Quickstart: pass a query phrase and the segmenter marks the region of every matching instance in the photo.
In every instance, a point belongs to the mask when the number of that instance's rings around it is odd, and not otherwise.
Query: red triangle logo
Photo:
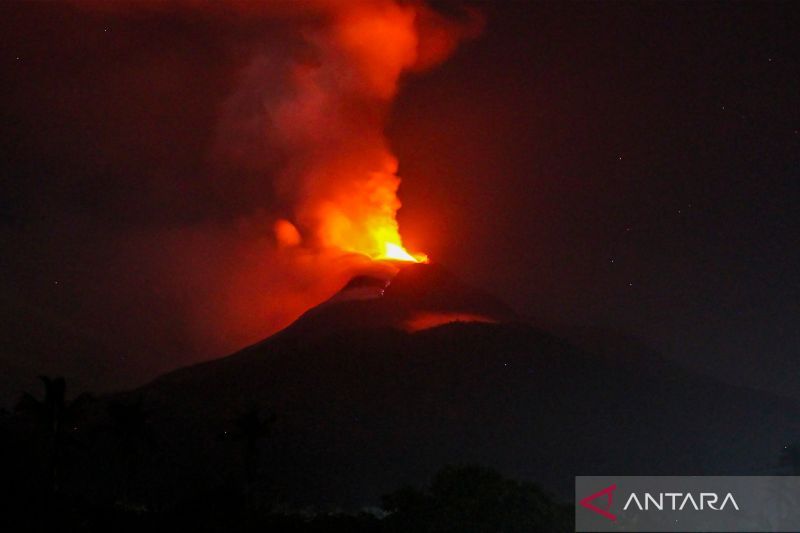
[[[580,500],[579,504],[584,507],[612,521],[617,520],[617,516],[609,512],[613,501],[613,492],[618,487],[614,484]],[[603,510],[590,502],[607,495],[608,501]]]

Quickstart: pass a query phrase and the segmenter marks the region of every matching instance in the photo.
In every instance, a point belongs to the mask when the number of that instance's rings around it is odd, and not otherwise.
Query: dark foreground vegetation
[[[4,513],[4,523],[14,526],[7,531],[176,531],[212,531],[359,532],[517,532],[572,531],[572,507],[556,503],[534,485],[510,480],[489,469],[475,466],[460,466],[443,468],[426,487],[400,489],[384,497],[382,506],[355,513],[321,512],[310,509],[289,511],[280,509],[279,505],[263,507],[248,505],[246,495],[235,487],[225,487],[201,497],[164,509],[153,509],[144,504],[111,499],[95,502],[83,500],[73,494],[41,494],[21,493],[5,496],[5,503],[11,505]]]
[[[556,532],[573,530],[573,506],[559,501],[532,483],[509,479],[493,469],[467,463],[443,467],[421,486],[403,486],[398,478],[396,490],[374,494],[366,506],[344,508],[302,503],[290,499],[275,474],[270,449],[277,416],[255,404],[234,413],[222,428],[213,423],[202,456],[175,453],[189,448],[197,435],[178,432],[168,438],[154,421],[158,407],[137,395],[94,398],[86,394],[69,397],[64,379],[42,377],[43,392],[23,395],[12,411],[0,410],[0,531],[85,531],[90,532],[161,531],[202,531],[348,532],[475,533]],[[800,445],[787,443],[780,451],[780,472],[800,476]],[[181,462],[182,478],[177,491],[159,491],[171,463]],[[219,471],[202,457],[226,455],[229,471]],[[347,467],[343,476],[332,481],[346,484]],[[211,484],[198,482],[202,479],[217,479]],[[356,455],[363,452],[356,448],[349,453]]]
[[[68,401],[64,379],[42,377],[44,395],[24,394],[13,412],[0,411],[0,439],[3,480],[0,491],[3,531],[180,531],[393,532],[497,532],[572,531],[572,507],[555,500],[533,484],[509,479],[492,469],[473,465],[446,466],[436,473],[427,485],[420,487],[403,487],[381,497],[381,505],[353,512],[291,507],[281,499],[280,492],[270,488],[269,473],[262,468],[261,443],[268,439],[275,417],[253,406],[232,420],[229,428],[221,431],[217,440],[240,458],[241,472],[210,490],[200,493],[187,486],[186,498],[164,504],[137,485],[140,468],[158,457],[161,444],[148,421],[150,414],[141,399],[128,402],[96,400],[85,394]],[[112,489],[92,487],[92,479],[75,471],[75,465],[85,464],[87,456],[113,480]]]

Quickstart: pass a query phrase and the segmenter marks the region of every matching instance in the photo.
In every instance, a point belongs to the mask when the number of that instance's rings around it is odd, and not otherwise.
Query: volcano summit
[[[287,329],[231,356],[171,372],[143,387],[117,397],[125,401],[140,398],[153,410],[153,424],[168,444],[165,463],[142,472],[141,487],[168,500],[190,489],[200,493],[236,476],[240,468],[218,437],[234,418],[254,404],[277,415],[273,434],[263,442],[259,478],[263,493],[278,493],[292,503],[355,508],[376,502],[378,497],[404,483],[420,484],[446,463],[480,463],[537,483],[568,499],[575,474],[741,474],[769,470],[788,439],[800,429],[800,409],[790,401],[761,392],[733,387],[690,372],[613,336],[594,335],[591,351],[522,321],[499,300],[464,284],[438,265],[413,264],[402,267],[394,278],[370,276],[356,278],[335,297],[303,315]],[[441,317],[421,327],[420,317]]]

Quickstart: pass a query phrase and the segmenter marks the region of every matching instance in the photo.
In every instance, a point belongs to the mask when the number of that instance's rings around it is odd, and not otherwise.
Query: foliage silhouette
[[[242,467],[244,483],[244,496],[248,506],[252,504],[253,494],[259,474],[260,464],[260,443],[271,434],[276,418],[273,413],[263,414],[258,405],[252,404],[243,413],[232,421],[233,427],[230,431],[224,431],[221,437],[225,440],[239,442],[243,445],[241,449],[242,457]]]
[[[121,478],[121,501],[125,503],[129,502],[131,481],[135,476],[144,453],[155,449],[157,445],[154,432],[149,423],[150,412],[144,409],[142,399],[138,397],[136,401],[129,403],[121,401],[114,401],[108,404],[107,409],[110,421],[109,430],[117,442],[117,448],[121,455],[123,464],[123,470]]]
[[[411,531],[437,533],[485,533],[501,531],[505,533],[540,531],[572,531],[571,507],[559,504],[533,484],[508,479],[490,468],[468,466],[447,466],[439,472],[429,486],[419,490],[407,487],[385,496],[383,500],[385,510],[390,513],[384,520],[387,531],[396,532]]]
[[[67,436],[70,429],[75,430],[78,417],[88,402],[92,400],[91,395],[85,393],[81,394],[71,401],[66,400],[66,383],[63,377],[52,378],[45,376],[38,376],[44,386],[44,396],[41,400],[27,392],[23,394],[16,407],[16,411],[19,415],[30,417],[33,421],[44,433],[47,443],[46,449],[48,478],[50,489],[55,493],[59,491],[61,486],[61,469]]]

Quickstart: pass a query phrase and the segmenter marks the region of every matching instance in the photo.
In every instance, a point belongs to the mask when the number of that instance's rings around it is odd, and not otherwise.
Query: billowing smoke
[[[312,49],[308,60],[292,65],[286,97],[277,99],[273,108],[267,108],[280,143],[290,155],[287,167],[281,174],[280,189],[291,197],[294,217],[319,245],[379,257],[387,255],[387,246],[403,247],[395,217],[400,204],[396,194],[400,181],[396,174],[398,163],[390,151],[383,133],[384,118],[403,71],[428,65],[443,58],[461,35],[461,28],[454,26],[451,31],[444,30],[439,17],[421,5],[400,5],[390,1],[339,3],[325,26],[307,34]],[[421,35],[426,27],[445,32],[434,44]]]
[[[209,83],[225,94],[213,103],[213,130],[203,133],[201,167],[196,174],[147,167],[138,175],[149,191],[145,198],[126,196],[115,181],[98,221],[82,221],[100,235],[87,255],[97,254],[97,240],[114,242],[100,255],[137,272],[127,281],[116,275],[95,276],[92,282],[98,299],[112,292],[120,309],[128,299],[159,314],[180,317],[168,322],[172,343],[152,342],[162,352],[189,344],[198,358],[219,355],[271,333],[334,292],[355,272],[381,267],[371,259],[392,256],[392,250],[404,250],[396,218],[399,209],[397,163],[384,135],[384,124],[404,74],[433,67],[448,57],[460,42],[480,32],[481,19],[472,9],[452,8],[445,14],[422,3],[396,0],[295,0],[209,2],[202,0],[124,1],[74,0],[78,10],[104,24],[120,16],[145,28],[175,27],[189,35],[198,24],[214,35],[217,45],[206,50],[165,48],[157,76],[137,78],[134,65],[126,76],[145,92],[157,84],[178,84],[169,68],[182,68],[189,56],[193,75],[204,70],[204,60],[221,66],[206,72],[230,78]],[[117,203],[119,216],[139,220],[120,231],[101,228],[102,220]],[[86,320],[89,328],[102,328],[107,312]],[[140,336],[157,336],[159,320]],[[114,127],[107,127],[104,135],[115,137]],[[156,149],[168,154],[170,147],[159,145]],[[116,86],[114,79],[96,82]],[[125,153],[123,157],[134,161],[136,154]]]
[[[481,19],[472,11],[462,11],[460,19],[447,18],[421,3],[404,3],[391,0],[328,1],[308,2],[276,2],[259,8],[250,3],[231,6],[243,16],[263,15],[291,22],[293,30],[283,49],[268,47],[254,49],[241,71],[235,89],[223,106],[217,142],[217,153],[244,167],[257,163],[267,153],[276,158],[279,168],[272,178],[279,208],[265,218],[276,217],[272,224],[277,249],[268,252],[267,242],[259,242],[249,262],[252,276],[243,276],[241,286],[226,288],[236,310],[247,310],[231,322],[242,325],[245,331],[263,333],[265,324],[283,324],[334,291],[357,269],[373,268],[366,259],[384,257],[403,247],[395,214],[400,207],[398,165],[384,135],[384,123],[403,73],[432,67],[447,57],[461,40],[478,34]],[[270,263],[257,267],[260,258],[268,258]],[[259,286],[269,287],[264,291],[252,291]],[[252,295],[243,303],[242,294]]]
[[[302,240],[312,247],[364,254],[373,258],[384,257],[403,247],[395,215],[401,205],[396,194],[400,181],[396,174],[398,163],[388,147],[383,132],[385,118],[403,72],[432,66],[445,58],[463,38],[473,35],[479,26],[474,15],[456,24],[422,4],[398,3],[393,0],[305,2],[297,13],[301,41],[277,59],[273,49],[255,54],[243,72],[242,83],[231,99],[233,109],[221,145],[226,146],[230,138],[242,139],[255,134],[249,146],[267,143],[286,157],[277,181],[277,193],[287,206],[288,219],[277,222],[276,233],[281,244],[298,244]],[[276,70],[281,72],[281,84],[276,88],[268,88]],[[287,3],[278,3],[281,14],[289,15]]]

